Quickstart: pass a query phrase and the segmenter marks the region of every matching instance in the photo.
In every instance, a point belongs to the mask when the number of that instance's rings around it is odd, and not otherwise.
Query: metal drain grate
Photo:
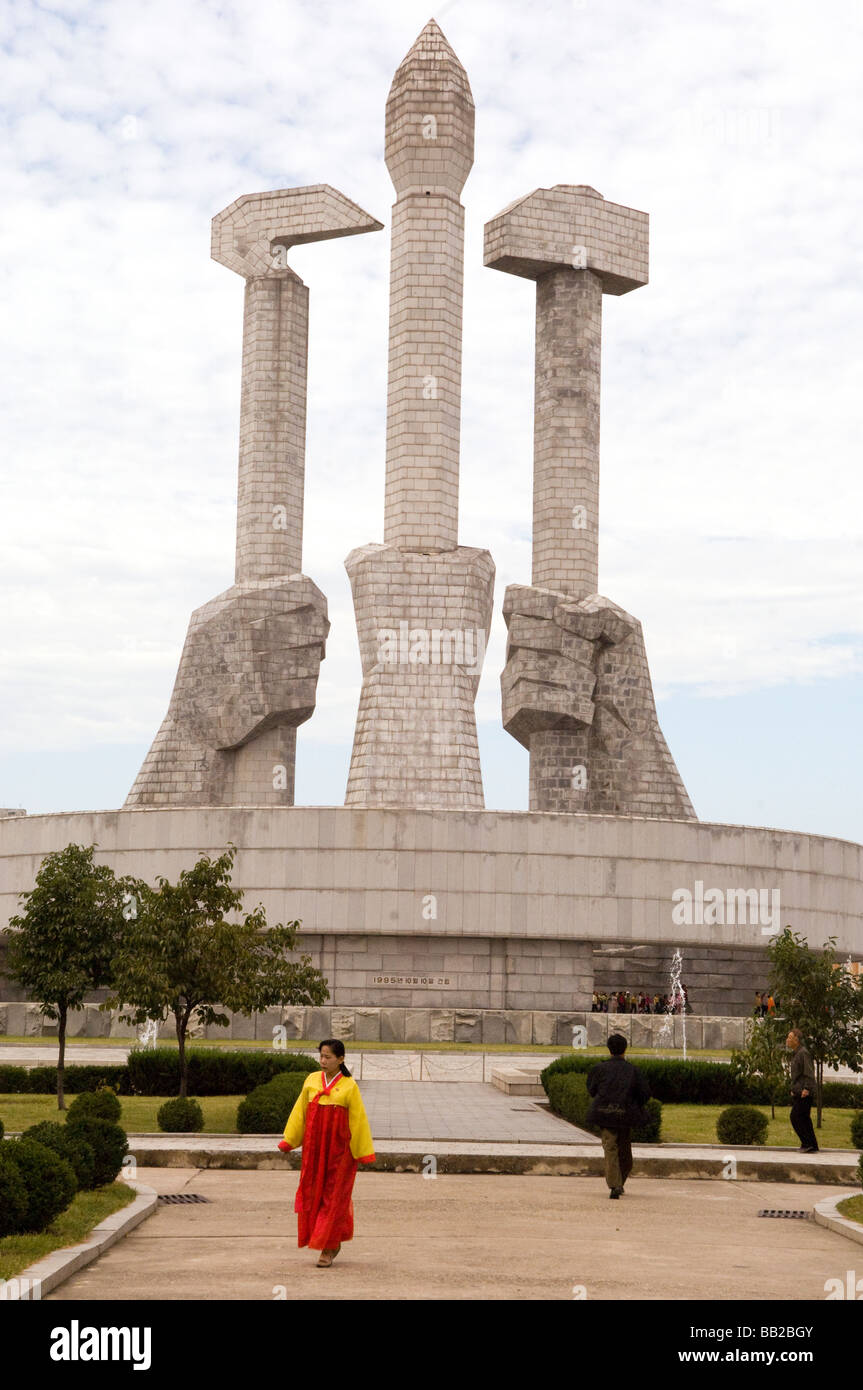
[[[803,1210],[763,1209],[758,1212],[758,1217],[773,1218],[779,1218],[800,1219],[807,1220],[811,1219],[811,1212]]]
[[[210,1199],[198,1194],[190,1193],[180,1193],[176,1194],[160,1194],[157,1201],[161,1204],[196,1204],[209,1203]]]

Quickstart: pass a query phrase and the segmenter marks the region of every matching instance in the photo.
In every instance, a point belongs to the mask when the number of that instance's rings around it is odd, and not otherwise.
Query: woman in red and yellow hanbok
[[[328,1040],[320,1045],[322,1071],[309,1074],[288,1120],[279,1148],[285,1153],[302,1146],[301,1172],[294,1208],[298,1216],[298,1245],[321,1251],[318,1267],[329,1267],[343,1242],[353,1238],[352,1192],[358,1163],[371,1163],[376,1159],[369,1125],[358,1084],[343,1065],[344,1045],[338,1040]]]

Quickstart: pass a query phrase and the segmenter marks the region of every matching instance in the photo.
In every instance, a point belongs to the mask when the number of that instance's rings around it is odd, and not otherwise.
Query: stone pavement
[[[418,1174],[360,1174],[354,1190],[356,1240],[346,1244],[330,1271],[315,1269],[316,1253],[297,1249],[293,1205],[297,1172],[234,1172],[141,1168],[137,1176],[160,1192],[196,1192],[211,1199],[207,1205],[164,1207],[98,1261],[48,1296],[49,1301],[119,1300],[465,1300],[685,1300],[758,1299],[779,1304],[824,1299],[826,1279],[844,1278],[857,1250],[845,1238],[809,1221],[758,1219],[760,1208],[811,1208],[836,1188],[736,1182],[649,1181],[631,1178],[623,1200],[609,1203],[602,1178],[440,1175],[430,1180]]]
[[[576,1137],[592,1138],[528,1098],[508,1096],[489,1085],[475,1082],[450,1083],[370,1080],[363,1082],[362,1091],[373,1136],[382,1139],[501,1142],[528,1142],[536,1144],[571,1144]]]

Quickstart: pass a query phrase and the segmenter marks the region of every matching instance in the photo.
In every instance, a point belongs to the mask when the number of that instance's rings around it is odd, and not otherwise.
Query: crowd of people
[[[647,991],[594,992],[592,996],[592,1012],[650,1014],[658,1014],[691,1012],[686,986],[681,984],[682,1001],[678,996],[673,1003],[670,994],[652,994]],[[754,1012],[758,1017],[775,1016],[779,1011],[779,1002],[770,991],[755,991]]]
[[[685,985],[681,985],[682,1000],[679,996],[672,1004],[672,997],[667,994],[651,994],[646,991],[633,992],[626,990],[608,993],[594,992],[592,998],[592,1012],[650,1014],[659,1014],[691,1012]]]

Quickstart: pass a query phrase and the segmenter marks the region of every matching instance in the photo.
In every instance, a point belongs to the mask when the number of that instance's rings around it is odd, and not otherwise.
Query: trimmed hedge
[[[198,1096],[246,1094],[281,1073],[309,1072],[319,1069],[319,1061],[312,1055],[263,1049],[242,1051],[192,1050],[187,1052],[190,1092]],[[177,1049],[158,1048],[130,1052],[128,1065],[70,1065],[65,1068],[64,1088],[72,1096],[108,1089],[119,1095],[166,1096],[179,1091],[179,1063]],[[31,1068],[5,1064],[0,1066],[0,1094],[56,1094],[57,1083],[56,1067],[39,1066]]]
[[[863,1085],[851,1082],[829,1081],[823,1083],[823,1091],[822,1100],[824,1108],[842,1108],[863,1109]]]
[[[160,1131],[174,1133],[199,1132],[204,1128],[204,1116],[200,1104],[192,1098],[176,1097],[168,1101],[158,1109],[157,1121]]]
[[[758,1080],[746,1082],[735,1080],[729,1065],[701,1060],[654,1058],[639,1056],[635,1065],[648,1083],[652,1095],[660,1101],[672,1103],[719,1104],[749,1103],[754,1104],[770,1104],[770,1089]],[[823,1103],[826,1108],[848,1108],[863,1109],[863,1086],[851,1082],[829,1081],[823,1084]],[[560,1074],[589,1072],[602,1058],[575,1054],[564,1056],[549,1064],[541,1074],[542,1083],[548,1094],[547,1078]],[[790,1104],[790,1098],[779,1104]]]
[[[76,1096],[69,1107],[67,1119],[83,1118],[104,1120],[116,1124],[120,1121],[122,1110],[120,1102],[114,1092],[104,1088],[94,1092],[84,1092]]]
[[[851,1118],[851,1142],[853,1147],[863,1151],[863,1112]]]
[[[15,1233],[21,1229],[21,1223],[26,1216],[28,1205],[27,1189],[16,1163],[8,1156],[9,1144],[4,1142],[0,1147],[0,1238]]]
[[[44,1230],[73,1200],[79,1187],[71,1164],[52,1150],[29,1138],[3,1141],[3,1151],[16,1165],[26,1191],[27,1208],[17,1224],[16,1230],[23,1233],[37,1233]]]
[[[554,1111],[580,1128],[592,1133],[599,1133],[598,1127],[586,1122],[591,1099],[587,1091],[587,1081],[584,1073],[564,1074],[550,1076],[546,1089],[551,1107]],[[660,1143],[662,1107],[658,1099],[650,1098],[645,1107],[647,1118],[645,1125],[633,1127],[631,1133],[631,1141],[642,1143]]]
[[[586,1077],[580,1073],[574,1074],[556,1074],[548,1078],[545,1088],[552,1110],[580,1128],[587,1129],[586,1117],[590,1102],[586,1087]]]
[[[32,1139],[50,1149],[69,1162],[75,1174],[78,1187],[82,1189],[94,1187],[95,1163],[95,1156],[92,1146],[66,1126],[57,1122],[43,1121],[27,1129],[22,1137]]]
[[[729,1066],[700,1060],[683,1062],[682,1060],[639,1057],[636,1064],[639,1072],[648,1083],[652,1096],[663,1102],[715,1103],[732,1102],[740,1099],[741,1085],[734,1080]],[[541,1074],[544,1087],[547,1077],[560,1074],[589,1072],[603,1058],[574,1055],[562,1057],[551,1063]]]
[[[237,1129],[239,1133],[282,1134],[288,1118],[301,1092],[308,1072],[298,1073],[285,1073],[256,1088],[237,1106]]]
[[[117,1093],[125,1095],[131,1094],[128,1069],[125,1065],[109,1065],[101,1066],[72,1064],[64,1068],[64,1088],[71,1094],[96,1091],[107,1086]],[[0,1094],[57,1094],[57,1066],[39,1066],[28,1068],[19,1065],[3,1064],[0,1068]]]
[[[716,1126],[717,1139],[721,1144],[736,1145],[764,1145],[768,1130],[768,1117],[761,1111],[747,1105],[735,1105],[727,1108],[718,1116]]]
[[[70,1116],[67,1119],[67,1129],[92,1147],[94,1154],[94,1173],[91,1187],[99,1187],[115,1181],[122,1168],[123,1160],[129,1150],[125,1131],[118,1125],[105,1120]]]
[[[320,1068],[317,1059],[305,1054],[284,1052],[271,1048],[266,1050],[238,1050],[234,1051],[194,1050],[187,1052],[189,1093],[198,1096],[247,1094],[282,1072],[307,1074]],[[158,1048],[131,1052],[127,1061],[132,1092],[137,1095],[169,1096],[179,1090],[179,1059],[176,1049]]]

